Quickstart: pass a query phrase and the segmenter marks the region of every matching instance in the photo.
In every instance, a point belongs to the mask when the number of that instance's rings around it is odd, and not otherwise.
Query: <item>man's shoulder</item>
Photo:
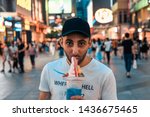
[[[112,72],[112,71],[109,67],[95,59],[93,59],[93,68],[92,66],[93,69],[101,71],[101,73],[105,73]]]
[[[59,58],[61,59],[54,60],[46,64],[46,66],[52,67],[56,66],[60,66],[61,64],[65,62],[66,59],[64,58]]]

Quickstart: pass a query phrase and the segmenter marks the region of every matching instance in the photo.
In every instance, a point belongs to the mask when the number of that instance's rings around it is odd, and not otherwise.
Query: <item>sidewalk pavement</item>
[[[9,72],[4,73],[0,73],[0,88],[1,90],[0,95],[0,99],[9,100],[37,100],[39,92],[38,88],[40,80],[40,77],[41,71],[44,65],[49,61],[51,61],[58,58],[57,54],[53,57],[47,54],[42,54],[37,58],[36,59],[36,68],[32,70],[30,63],[29,58],[25,58],[25,71],[27,71],[23,74],[13,73],[7,73]],[[118,99],[123,100],[149,100],[150,98],[150,71],[149,73],[150,67],[150,60],[142,60],[138,61],[138,69],[132,69],[131,74],[131,78],[126,78],[124,65],[124,61],[118,57],[113,56],[110,65],[110,67],[113,71],[115,75],[117,84],[117,91]],[[0,64],[0,70],[2,66]]]

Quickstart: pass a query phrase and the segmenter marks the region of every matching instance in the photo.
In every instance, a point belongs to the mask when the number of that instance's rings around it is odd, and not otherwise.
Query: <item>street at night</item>
[[[58,58],[58,56],[56,53],[55,57],[45,54],[40,54],[36,59],[36,68],[32,70],[31,67],[30,63],[29,58],[26,58],[25,65],[25,71],[27,71],[23,74],[15,73],[8,73],[6,69],[6,73],[0,73],[0,87],[1,91],[0,95],[0,99],[9,100],[36,100],[38,99],[39,91],[39,86],[41,71],[44,65],[48,62]],[[121,100],[149,100],[150,98],[150,72],[149,73],[150,65],[150,60],[139,60],[138,63],[138,68],[136,69],[132,69],[131,72],[131,78],[126,78],[124,65],[124,61],[119,57],[117,57],[113,56],[110,65],[110,67],[113,71],[115,75],[117,83],[117,91],[118,99]]]

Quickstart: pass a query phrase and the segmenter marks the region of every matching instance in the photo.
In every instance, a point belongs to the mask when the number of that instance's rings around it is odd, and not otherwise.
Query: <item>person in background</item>
[[[120,38],[118,41],[118,55],[122,60],[123,58],[123,49],[122,42],[125,38],[124,35],[121,40]]]
[[[18,58],[20,69],[20,73],[24,73],[24,61],[25,51],[25,47],[24,43],[23,43],[21,38],[17,38],[18,48]]]
[[[94,39],[92,39],[92,57],[95,58],[96,51],[97,45],[96,40]]]
[[[5,62],[7,61],[9,65],[9,71],[7,72],[11,73],[12,71],[11,66],[12,68],[11,61],[11,51],[9,47],[10,47],[10,46],[9,42],[5,42],[4,44],[3,53],[2,51],[3,55],[2,53],[3,63],[3,67],[1,71],[1,72],[5,72]]]
[[[149,46],[147,40],[147,38],[145,36],[142,42],[142,50],[144,59],[148,59],[148,54]]]
[[[137,69],[137,64],[138,54],[138,50],[139,46],[138,48],[138,43],[136,39],[134,40],[133,41],[132,51],[133,55],[132,57],[133,59],[133,68],[136,69]]]
[[[14,73],[16,68],[19,72],[18,63],[18,48],[15,44],[13,40],[11,43],[11,44],[10,48],[12,57],[13,65],[13,71]]]
[[[101,48],[102,44],[100,39],[98,39],[97,42],[96,54],[96,58],[98,61],[102,61],[103,57],[102,56]]]
[[[101,48],[102,58],[102,62],[104,62],[106,57],[105,56],[105,43],[104,45],[105,41],[106,40],[102,40],[101,43]]]
[[[118,41],[116,39],[112,41],[112,46],[114,51],[114,55],[117,56],[118,47],[117,49],[118,45]]]
[[[105,51],[107,59],[107,63],[109,66],[110,62],[110,55],[112,43],[110,39],[108,38],[106,38],[106,41],[104,43],[105,47]]]
[[[129,37],[129,33],[125,33],[125,38],[122,43],[123,49],[124,60],[125,62],[126,74],[127,78],[130,78],[131,77],[130,73],[132,64],[132,53],[133,55],[132,50],[133,42]]]
[[[141,56],[142,44],[142,42],[139,38],[139,36],[135,36],[137,37],[135,38],[137,42],[138,46],[138,54],[137,59],[141,60],[142,57]]]
[[[32,64],[32,69],[35,68],[35,58],[37,55],[36,49],[34,45],[32,44],[34,43],[29,43],[28,48],[27,46],[28,55],[30,56],[31,66]]]

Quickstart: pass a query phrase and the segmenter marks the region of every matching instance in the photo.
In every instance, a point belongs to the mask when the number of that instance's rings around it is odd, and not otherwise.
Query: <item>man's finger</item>
[[[72,95],[71,100],[83,100],[83,96],[73,96]]]

